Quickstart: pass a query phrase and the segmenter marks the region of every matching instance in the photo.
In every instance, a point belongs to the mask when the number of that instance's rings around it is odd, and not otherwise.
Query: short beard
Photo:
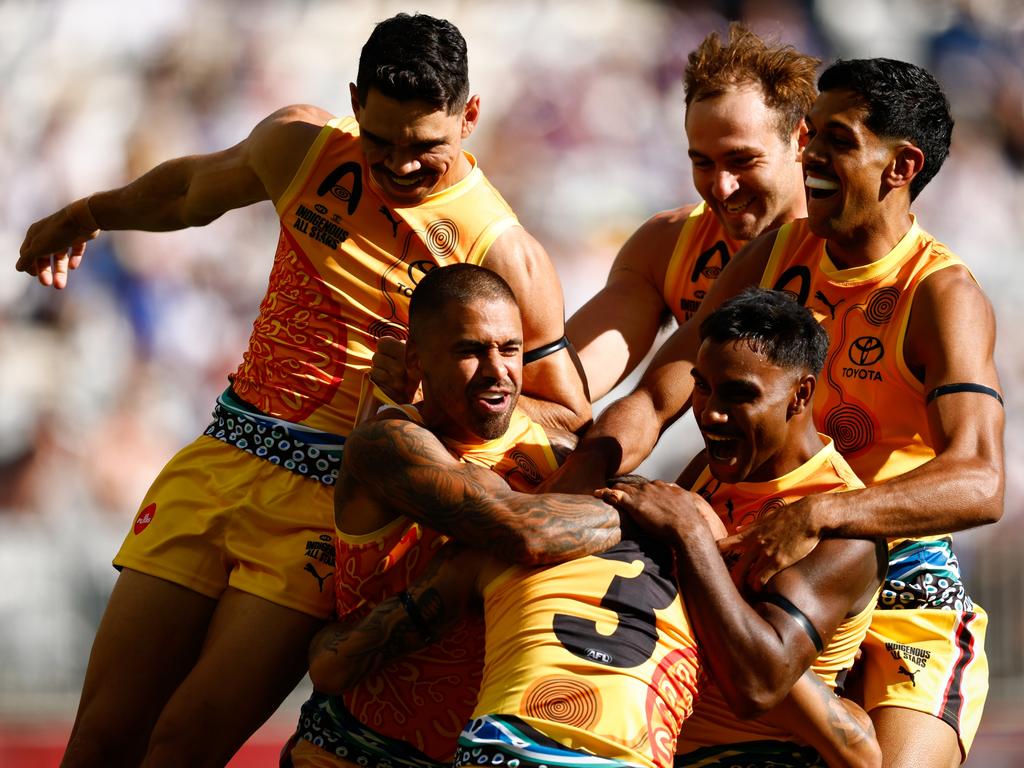
[[[477,426],[477,431],[480,437],[487,440],[494,440],[504,435],[508,429],[514,409],[514,404],[506,412],[499,414],[492,414],[485,417]]]

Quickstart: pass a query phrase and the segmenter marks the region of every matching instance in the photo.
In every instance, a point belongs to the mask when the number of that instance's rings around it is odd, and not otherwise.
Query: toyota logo
[[[884,355],[884,349],[880,339],[872,336],[863,336],[854,340],[849,347],[848,354],[850,361],[857,366],[868,366],[873,365],[879,361]]]

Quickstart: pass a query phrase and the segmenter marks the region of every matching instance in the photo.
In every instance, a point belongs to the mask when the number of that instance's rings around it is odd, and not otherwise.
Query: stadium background
[[[765,0],[656,3],[639,0],[473,0],[419,3],[261,0],[0,0],[0,179],[0,248],[8,263],[0,289],[0,765],[55,766],[74,712],[92,636],[115,575],[109,564],[142,494],[163,463],[205,426],[215,395],[238,362],[266,284],[276,238],[276,220],[269,203],[231,214],[203,229],[167,234],[109,233],[93,244],[67,292],[45,291],[12,269],[24,231],[32,221],[82,194],[122,184],[165,158],[223,148],[240,140],[260,118],[286,103],[311,102],[345,115],[360,46],[375,22],[401,10],[427,12],[454,20],[469,41],[472,90],[482,96],[482,122],[467,145],[531,231],[549,248],[561,275],[570,313],[599,288],[618,246],[650,213],[696,199],[686,156],[680,77],[686,55],[710,29],[724,29],[727,18],[744,18],[759,31],[824,58],[886,55],[927,65],[949,92],[957,124],[951,158],[915,206],[921,222],[965,258],[994,302],[999,324],[998,358],[1007,405],[1007,489],[1005,517],[998,525],[956,537],[968,587],[990,613],[991,696],[970,767],[1012,766],[1024,761],[1024,676],[1022,615],[1024,496],[1022,417],[1024,279],[1024,7],[1014,0]],[[670,431],[643,470],[666,479],[694,450],[696,435],[687,418]],[[290,701],[231,764],[269,765],[298,709]]]

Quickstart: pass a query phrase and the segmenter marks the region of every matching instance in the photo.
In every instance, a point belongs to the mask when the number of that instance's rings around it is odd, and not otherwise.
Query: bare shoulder
[[[696,205],[689,205],[661,212],[652,216],[639,227],[622,246],[610,270],[609,283],[621,272],[630,272],[640,274],[653,285],[660,287],[664,280],[668,265],[684,225]]]
[[[540,242],[521,226],[513,226],[500,235],[488,250],[482,265],[497,273],[509,284],[520,303],[524,316],[524,324],[528,325],[532,317],[536,315],[558,319],[562,317],[562,289],[557,273],[549,256]]]
[[[914,295],[913,313],[927,312],[940,321],[945,316],[965,315],[970,316],[980,310],[991,313],[991,303],[968,269],[962,265],[955,265],[937,271],[922,280]]]
[[[329,112],[312,105],[290,105],[277,110],[262,120],[253,130],[246,141],[250,163],[260,177],[275,204],[288,186],[323,126],[334,117]]]
[[[511,227],[499,236],[487,251],[483,265],[505,277],[507,272],[514,277],[525,272],[531,275],[535,272],[542,273],[549,269],[554,270],[549,256],[539,241],[523,227],[520,225]]]
[[[961,366],[971,370],[956,370],[957,375],[983,375],[978,366],[988,369],[995,343],[995,315],[990,301],[966,267],[958,265],[936,271],[923,280],[915,292],[908,326],[905,349],[906,361],[922,381],[927,373],[945,374],[947,368]]]

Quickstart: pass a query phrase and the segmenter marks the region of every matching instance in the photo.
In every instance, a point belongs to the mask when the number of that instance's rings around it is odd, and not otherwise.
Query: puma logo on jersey
[[[392,227],[393,237],[397,237],[397,231],[400,221],[394,218],[390,210],[387,206],[383,205],[379,208],[379,212],[388,220]]]
[[[903,674],[909,677],[912,686],[916,688],[916,682],[915,677],[917,673],[921,671],[921,669],[911,671],[906,665],[900,664],[898,668],[898,673]]]
[[[836,316],[836,310],[840,304],[846,300],[844,299],[840,299],[835,303],[830,302],[826,296],[822,291],[818,290],[815,294],[815,298],[822,302],[829,310],[831,318],[834,320]]]
[[[311,563],[306,563],[304,569],[306,571],[312,574],[318,583],[319,590],[322,594],[324,584],[329,577],[333,574],[333,570],[322,577]]]

